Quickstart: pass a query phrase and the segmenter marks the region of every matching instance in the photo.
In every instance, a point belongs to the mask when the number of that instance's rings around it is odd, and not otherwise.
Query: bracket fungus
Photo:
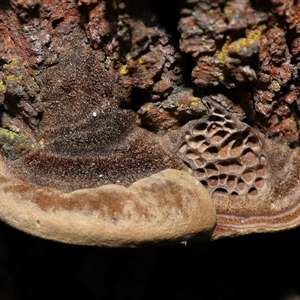
[[[169,35],[148,12],[140,17],[140,5],[101,1],[73,1],[5,1],[0,7],[4,12],[0,24],[0,34],[5,33],[9,38],[1,36],[0,83],[0,219],[23,231],[42,237],[69,243],[108,246],[132,246],[151,243],[182,241],[188,239],[215,239],[254,232],[265,232],[287,229],[300,225],[300,150],[277,144],[229,112],[218,102],[201,100],[193,95],[193,89],[185,89],[190,85],[183,81],[184,70],[180,51],[172,43]],[[221,40],[232,41],[224,37],[218,42],[208,49],[214,56],[198,53],[199,59],[192,75],[193,85],[203,88],[222,84],[229,89],[256,82],[256,78],[273,78],[267,68],[260,77],[249,66],[241,67],[234,77],[235,63],[223,64],[232,76],[220,76],[220,64],[227,48],[247,62],[249,54],[259,51],[261,31],[248,31],[252,33],[218,50]],[[195,14],[189,9],[181,10],[200,18],[196,23],[186,16],[179,24],[182,39],[194,37],[185,32],[196,32],[197,48],[188,46],[194,41],[181,41],[181,51],[188,53],[198,49],[199,32],[204,32],[199,21],[206,14],[200,5]],[[247,43],[250,52],[243,54],[236,46],[254,37],[256,43]],[[257,90],[252,96],[265,102],[272,97]],[[298,93],[290,87],[290,95],[284,102],[291,104]],[[256,101],[255,108],[266,112],[270,107]],[[274,92],[280,92],[280,85],[273,80],[270,89]],[[221,33],[226,31],[226,22],[217,22]],[[155,133],[140,126],[151,127],[157,120],[163,124],[153,126]],[[209,71],[217,60],[217,72]],[[274,67],[273,75],[285,73]],[[290,108],[284,105],[281,113],[290,112]],[[279,61],[290,60],[289,55],[284,55]],[[293,70],[284,63],[281,70]],[[134,107],[128,107],[134,94]],[[290,128],[297,129],[296,122]],[[162,106],[161,99],[167,99]],[[298,132],[292,140],[298,139]]]
[[[62,242],[89,245],[108,246],[112,247],[123,246],[131,247],[142,244],[180,241],[186,239],[199,237],[203,238],[205,234],[209,236],[215,224],[215,208],[208,193],[196,179],[182,171],[168,169],[144,179],[139,180],[127,188],[123,186],[111,184],[89,189],[82,189],[67,193],[56,189],[44,188],[28,183],[16,177],[12,178],[6,166],[1,163],[0,210],[0,217],[9,224],[26,232],[37,236]]]
[[[12,226],[37,236],[63,242],[89,245],[112,246],[133,246],[139,244],[155,243],[193,238],[209,238],[215,225],[216,215],[214,205],[208,193],[196,179],[182,171],[173,169],[181,169],[181,163],[179,159],[165,152],[158,136],[135,125],[135,114],[131,111],[119,107],[123,88],[114,81],[114,74],[101,65],[95,54],[87,44],[81,44],[78,35],[72,34],[64,42],[64,50],[60,54],[59,63],[44,71],[41,99],[44,110],[39,132],[31,137],[35,142],[32,150],[13,159],[3,156],[0,168],[0,218]]]
[[[300,197],[299,148],[292,150],[286,146],[277,144],[265,138],[261,133],[240,121],[234,115],[229,115],[221,105],[215,102],[205,102],[209,110],[208,114],[197,120],[191,121],[181,128],[181,135],[180,142],[174,147],[174,151],[183,161],[191,174],[195,176],[209,191],[216,205],[217,215],[217,225],[213,232],[212,239],[228,236],[233,236],[255,232],[270,232],[292,228],[300,225],[300,208],[299,201]]]

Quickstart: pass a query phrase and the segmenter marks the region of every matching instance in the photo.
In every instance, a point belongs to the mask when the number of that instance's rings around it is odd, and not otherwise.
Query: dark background
[[[68,245],[44,240],[27,235],[0,222],[0,300],[37,299],[199,299],[249,299],[300,300],[300,280],[299,276],[300,264],[300,247],[299,243],[300,229],[296,229],[284,232],[272,234],[258,234],[234,238],[230,238],[205,244],[183,245],[178,245],[137,249],[114,249]]]

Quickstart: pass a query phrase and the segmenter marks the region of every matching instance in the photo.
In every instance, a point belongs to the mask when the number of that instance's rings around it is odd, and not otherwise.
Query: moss
[[[26,135],[22,133],[18,133],[2,128],[0,128],[0,151],[3,155],[12,160],[16,159],[25,154],[31,150],[35,147],[35,145],[31,139]]]

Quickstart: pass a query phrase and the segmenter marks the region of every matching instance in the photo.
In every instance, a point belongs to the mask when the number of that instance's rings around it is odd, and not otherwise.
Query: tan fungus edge
[[[147,243],[182,240],[203,234],[210,235],[215,225],[216,215],[214,204],[206,190],[195,178],[183,171],[168,169],[138,181],[127,188],[119,185],[112,184],[90,189],[77,190],[69,193],[49,188],[43,188],[13,177],[5,164],[1,161],[0,166],[0,219],[12,226],[27,233],[40,237],[61,242],[76,244],[117,247],[122,246],[134,246],[140,244]]]
[[[270,201],[270,206],[268,211],[259,215],[242,216],[217,213],[217,224],[212,235],[212,240],[227,237],[231,237],[255,233],[277,232],[295,228],[300,225],[300,182],[299,178],[300,170],[300,149],[295,149],[291,157],[291,169],[284,182],[277,187],[277,194],[272,195]]]
[[[260,233],[275,232],[282,231],[295,228],[300,225],[300,205],[296,205],[289,210],[279,214],[267,216],[258,216],[250,217],[236,216],[232,215],[232,216],[218,214],[217,219],[217,226],[216,226],[212,236],[212,240],[227,237],[232,237],[254,233]],[[300,191],[296,191],[291,197],[295,199],[300,199]]]

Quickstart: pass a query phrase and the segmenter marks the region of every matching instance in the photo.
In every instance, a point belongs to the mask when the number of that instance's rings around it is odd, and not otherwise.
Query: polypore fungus
[[[209,109],[208,114],[197,120],[191,121],[181,128],[181,135],[179,143],[172,149],[182,159],[191,174],[195,176],[208,190],[212,196],[216,205],[217,215],[217,225],[213,234],[213,239],[225,236],[243,234],[253,232],[263,232],[281,230],[298,226],[300,221],[299,209],[299,149],[291,150],[284,146],[276,144],[265,138],[256,130],[231,115],[217,102],[205,102]]]
[[[195,237],[208,239],[215,224],[216,215],[214,205],[208,193],[196,179],[182,171],[168,169],[173,168],[181,169],[181,163],[179,159],[165,152],[158,136],[135,125],[135,112],[120,108],[123,91],[117,83],[113,70],[107,71],[89,45],[81,43],[83,37],[81,33],[73,33],[63,41],[64,45],[58,64],[50,67],[44,72],[41,96],[44,112],[40,124],[40,130],[31,137],[35,142],[34,147],[14,160],[8,157],[1,162],[0,197],[0,218],[9,224],[24,231],[41,237],[69,243],[108,246],[133,246],[139,244],[175,241]]]
[[[207,112],[199,98],[194,97],[192,91],[185,93],[181,79],[182,68],[177,65],[177,50],[169,44],[169,38],[164,30],[157,30],[155,18],[147,26],[140,20],[132,22],[125,4],[117,5],[122,12],[119,19],[112,12],[114,4],[91,1],[79,1],[86,14],[84,19],[75,1],[59,3],[34,1],[29,5],[20,1],[12,1],[15,11],[26,9],[22,16],[10,14],[9,5],[0,5],[5,11],[0,30],[10,37],[1,39],[1,69],[0,92],[1,114],[0,147],[0,219],[24,231],[41,237],[69,243],[110,246],[130,246],[187,239],[214,239],[248,233],[281,230],[300,225],[300,150],[278,145],[264,137],[259,131],[242,122],[218,103],[206,101]],[[179,108],[186,111],[186,103],[195,106],[189,116],[173,121],[165,128],[164,114],[181,116]],[[202,71],[197,64],[194,82],[201,86]],[[197,116],[202,118],[196,119],[173,131],[165,131]],[[19,16],[24,23],[20,34],[13,24],[18,24]],[[165,135],[161,136],[140,127],[141,123],[157,132]],[[173,90],[178,95],[161,103]],[[152,127],[153,120],[163,123]],[[152,117],[151,106],[157,109]],[[43,21],[35,19],[40,13]],[[68,8],[68,15],[61,7]],[[272,89],[281,87],[271,84]],[[145,21],[151,15],[145,14]],[[85,27],[87,36],[81,30]],[[129,90],[133,84],[136,89]],[[129,99],[133,95],[138,99]]]
[[[71,192],[63,192],[57,189],[43,188],[25,181],[17,176],[12,179],[10,170],[1,162],[0,207],[0,218],[9,224],[28,233],[41,237],[63,242],[88,245],[113,246],[134,246],[141,244],[179,241],[183,239],[209,237],[214,226],[216,215],[214,205],[208,193],[196,179],[182,171],[174,170],[166,170],[136,182],[127,188],[123,186],[111,184],[95,188],[78,190]]]
[[[211,192],[214,198],[219,199],[229,199],[232,204],[237,200],[247,203],[256,202],[260,199],[269,194],[270,188],[270,168],[263,142],[255,131],[249,126],[228,115],[215,103],[215,107],[211,105],[209,114],[198,120],[190,122],[179,146],[177,152],[178,156],[182,159],[191,171],[192,174]]]

